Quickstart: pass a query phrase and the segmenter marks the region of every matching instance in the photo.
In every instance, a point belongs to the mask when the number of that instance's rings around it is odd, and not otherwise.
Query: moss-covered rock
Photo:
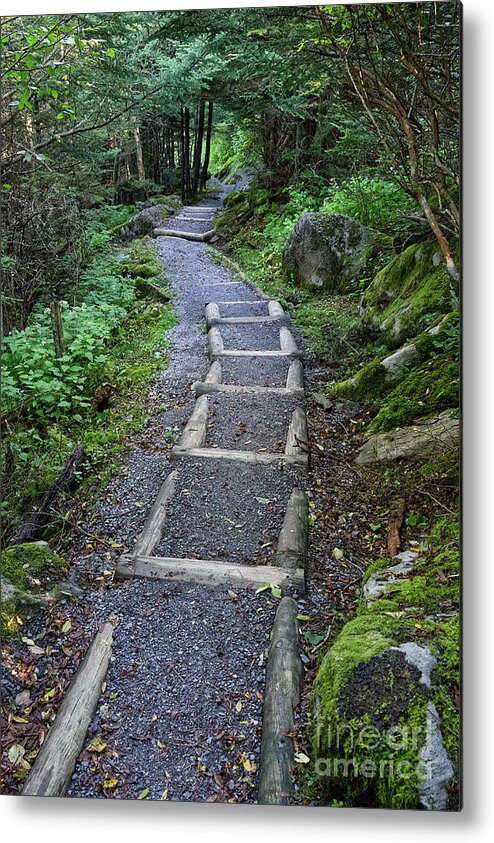
[[[46,542],[38,541],[12,546],[3,550],[1,556],[1,576],[2,598],[1,624],[3,634],[9,635],[16,631],[18,626],[16,615],[21,612],[25,606],[46,606],[46,592],[49,588],[67,569],[67,563],[50,549]]]
[[[369,426],[370,431],[386,431],[409,425],[416,419],[433,416],[448,408],[458,407],[460,374],[459,355],[459,335],[458,312],[452,311],[439,319],[435,325],[392,354],[375,358],[346,380],[327,384],[326,391],[327,397],[353,399],[379,405],[379,410]]]
[[[452,308],[452,302],[449,277],[441,254],[436,243],[424,243],[417,245],[412,245],[401,254],[391,260],[375,277],[365,292],[362,299],[362,319],[365,327],[380,332],[390,347],[396,347],[426,329],[441,315],[449,312]]]
[[[380,560],[369,568],[366,582],[376,579],[383,587],[364,592],[356,617],[345,625],[323,658],[313,689],[313,749],[315,768],[322,801],[342,800],[344,804],[375,807],[444,809],[455,807],[452,785],[458,775],[459,755],[459,717],[456,705],[459,676],[459,634],[457,620],[459,601],[458,571],[459,567],[458,526],[456,522],[443,520],[437,523],[429,538],[430,549],[400,567],[395,560]]]
[[[288,279],[298,285],[311,289],[324,289],[329,291],[338,292],[346,290],[351,283],[357,281],[364,273],[377,244],[377,234],[350,218],[339,214],[323,213],[303,213],[292,231],[284,249],[283,258],[284,269]]]

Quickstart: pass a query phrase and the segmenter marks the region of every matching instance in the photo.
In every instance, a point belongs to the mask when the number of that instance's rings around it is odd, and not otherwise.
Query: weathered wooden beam
[[[208,414],[208,399],[207,395],[202,395],[196,401],[194,410],[181,435],[179,442],[179,447],[183,449],[198,448],[202,448],[206,441]]]
[[[109,664],[113,637],[113,624],[105,623],[96,636],[70,684],[55,720],[35,760],[21,794],[29,796],[63,796],[67,791],[77,758],[82,748],[85,736],[92,719],[93,713],[101,693],[102,684]]]
[[[285,314],[278,316],[244,316],[222,317],[218,314],[210,318],[206,317],[207,319],[208,325],[213,325],[230,324],[234,325],[241,324],[278,324],[283,321],[288,323],[290,321],[290,317]]]
[[[303,454],[307,455],[309,452],[309,447],[307,421],[305,412],[301,407],[297,407],[293,412],[291,421],[289,426],[285,451],[286,454]]]
[[[307,562],[308,538],[308,503],[306,494],[303,490],[295,488],[292,492],[288,503],[278,541],[276,555],[276,564],[284,568],[292,569],[301,568],[305,569]]]
[[[290,734],[293,730],[294,722],[294,710],[299,705],[302,676],[302,665],[300,657],[298,636],[297,603],[290,597],[284,597],[280,602],[275,618],[267,663],[263,713],[263,720],[258,795],[259,803],[280,805],[289,804],[293,791],[294,748]]]
[[[215,229],[210,230],[203,233],[191,232],[169,229],[154,229],[152,234],[156,237],[173,237],[196,242],[208,242],[216,233]]]
[[[220,357],[261,357],[270,358],[288,357],[301,356],[302,352],[297,349],[293,351],[275,350],[240,350],[238,349],[230,350],[231,349],[215,352],[215,356]]]
[[[184,558],[143,556],[133,557],[129,561],[124,555],[117,567],[117,574],[126,577],[132,576],[164,580],[174,580],[212,585],[228,584],[247,589],[257,588],[263,584],[282,586],[293,586],[301,591],[305,591],[305,575],[303,570],[286,570],[273,566],[259,566],[241,565],[218,560],[204,560]]]
[[[176,481],[178,477],[178,471],[174,470],[168,476],[163,483],[150,512],[140,537],[134,546],[133,555],[149,555],[161,537],[163,523],[166,513],[166,507],[168,502],[174,493]]]
[[[288,396],[298,396],[302,397],[305,394],[303,389],[291,389],[284,387],[269,387],[250,385],[239,385],[196,381],[193,385],[197,395],[217,393],[219,392],[227,394],[252,394],[263,395],[274,394]]]
[[[208,341],[210,356],[218,356],[222,354],[224,350],[224,346],[223,339],[221,335],[220,330],[214,326],[209,329],[208,334]]]
[[[293,335],[290,330],[286,327],[280,327],[280,344],[282,351],[287,353],[300,355],[301,353],[297,346]]]
[[[303,365],[301,361],[297,359],[291,363],[287,374],[286,387],[290,389],[300,390],[304,391],[304,382]]]
[[[308,467],[308,458],[307,454],[292,454],[269,452],[261,452],[214,448],[205,448],[199,447],[185,448],[178,445],[173,447],[170,455],[172,460],[177,460],[183,458],[193,458],[224,459],[235,461],[254,463],[268,463],[279,462],[304,467]]]
[[[287,315],[279,302],[275,300],[268,301],[268,311],[271,317],[279,317]]]

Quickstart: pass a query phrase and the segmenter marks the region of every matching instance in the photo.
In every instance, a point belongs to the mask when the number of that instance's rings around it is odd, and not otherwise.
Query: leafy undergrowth
[[[93,233],[94,255],[83,274],[76,303],[61,305],[66,350],[61,360],[56,358],[49,312],[40,307],[25,330],[6,338],[2,362],[5,370],[4,395],[5,428],[4,457],[3,542],[7,541],[21,521],[24,512],[37,503],[41,494],[57,477],[76,444],[83,443],[94,472],[104,462],[106,472],[111,471],[111,458],[124,447],[130,435],[144,427],[145,409],[135,393],[145,388],[156,370],[165,366],[168,348],[166,333],[175,323],[174,310],[168,301],[139,298],[135,285],[144,277],[164,292],[170,290],[152,240],[136,240],[126,253],[111,243],[111,230],[104,228]],[[109,223],[114,224],[114,215],[110,215]]]

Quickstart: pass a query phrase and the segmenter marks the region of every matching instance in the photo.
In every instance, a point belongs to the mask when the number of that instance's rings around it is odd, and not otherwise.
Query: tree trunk
[[[190,112],[189,108],[184,108],[184,164],[185,196],[186,198],[190,197],[191,193],[190,155]]]
[[[192,194],[193,196],[197,195],[199,183],[202,149],[204,130],[205,106],[205,102],[202,98],[199,103],[198,112],[197,137],[194,154],[194,162],[192,186]]]
[[[58,361],[63,357],[66,351],[61,312],[60,302],[56,300],[51,303],[51,312],[53,333],[56,357]]]
[[[142,181],[146,179],[144,164],[142,146],[139,127],[135,127],[134,131],[134,135],[136,146],[137,167],[138,179]]]
[[[210,155],[212,127],[213,113],[213,102],[209,101],[208,106],[208,116],[206,136],[205,154],[201,177],[201,189],[203,192],[206,188]]]

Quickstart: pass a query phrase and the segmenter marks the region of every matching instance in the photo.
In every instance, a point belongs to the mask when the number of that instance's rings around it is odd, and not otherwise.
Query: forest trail
[[[98,623],[117,615],[112,660],[104,689],[84,745],[101,736],[107,746],[97,763],[83,751],[76,766],[67,795],[81,797],[108,795],[103,782],[118,782],[118,797],[202,801],[256,802],[260,753],[267,650],[281,591],[294,597],[304,607],[304,505],[308,453],[301,355],[282,309],[256,289],[234,279],[228,270],[214,262],[205,245],[169,236],[157,238],[158,249],[175,292],[178,323],[169,334],[172,344],[170,363],[154,387],[166,406],[148,428],[143,445],[128,456],[125,471],[112,482],[95,527],[129,547],[119,561],[117,586],[91,595]],[[170,228],[200,233],[207,230],[222,201],[222,192],[186,209],[165,223]],[[181,431],[181,438],[165,453],[163,445]],[[89,557],[82,564],[99,565]],[[208,336],[202,329],[205,313]]]

